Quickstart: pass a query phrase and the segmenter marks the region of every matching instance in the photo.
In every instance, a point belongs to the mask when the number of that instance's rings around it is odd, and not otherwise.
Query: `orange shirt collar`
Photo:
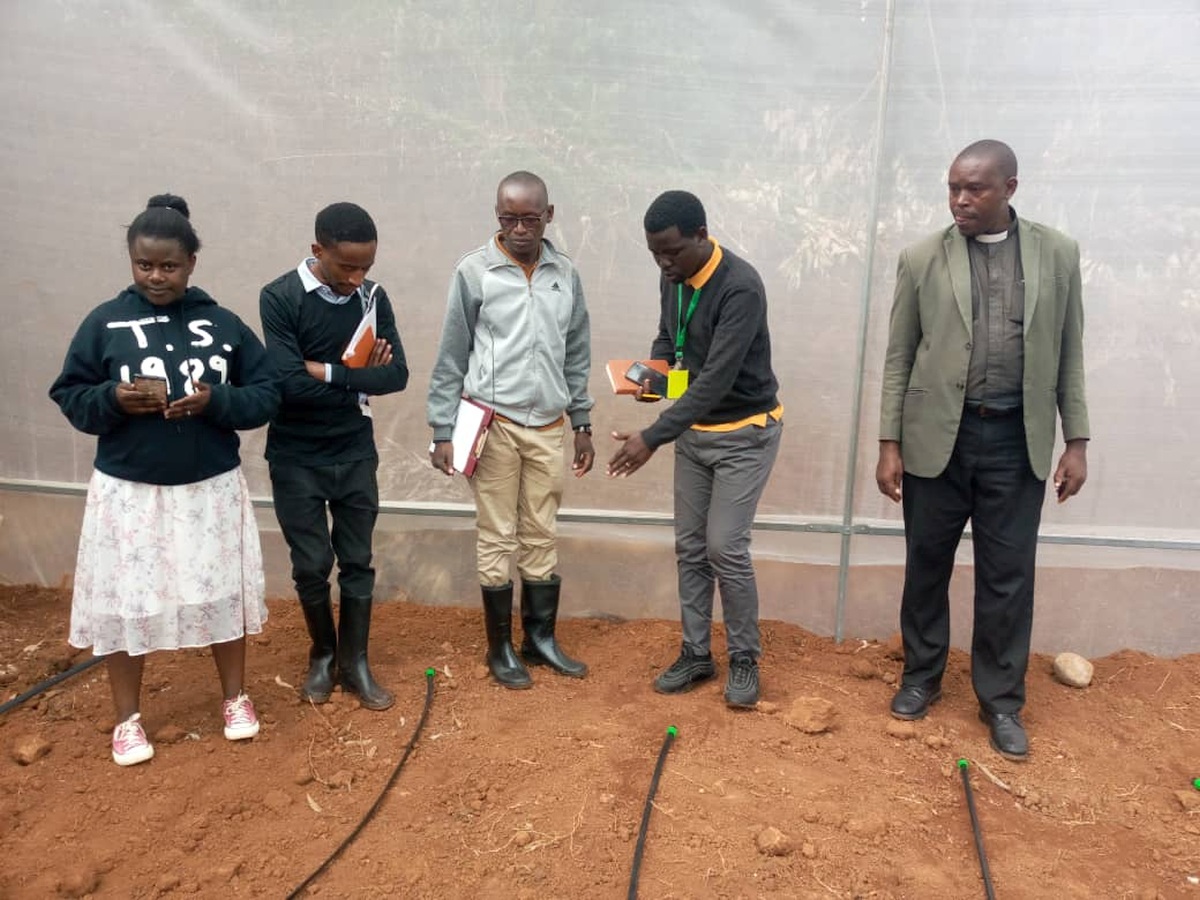
[[[707,263],[691,277],[684,282],[694,289],[700,289],[708,281],[723,258],[723,251],[715,238],[709,237],[714,249]]]
[[[495,236],[495,243],[504,255],[521,268],[530,280],[539,263],[541,255],[540,247],[538,259],[531,264],[526,264],[515,258],[506,246],[501,232],[497,232]]]

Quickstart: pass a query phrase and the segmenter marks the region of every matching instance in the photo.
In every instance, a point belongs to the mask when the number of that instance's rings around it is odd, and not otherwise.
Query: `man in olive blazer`
[[[940,697],[950,633],[948,590],[957,545],[967,521],[971,520],[975,560],[975,588],[972,681],[994,749],[1010,759],[1025,759],[1029,746],[1021,719],[1032,622],[1037,534],[1059,417],[1067,446],[1052,476],[1059,503],[1076,494],[1087,478],[1086,447],[1089,434],[1082,351],[1083,316],[1078,244],[1047,226],[1018,218],[1008,202],[1017,188],[1017,161],[1009,146],[997,141],[980,141],[962,150],[950,168],[948,188],[954,225],[904,250],[900,255],[883,379],[877,484],[884,495],[903,504],[907,564],[900,614],[906,661],[902,683],[890,706],[894,717],[919,720]]]

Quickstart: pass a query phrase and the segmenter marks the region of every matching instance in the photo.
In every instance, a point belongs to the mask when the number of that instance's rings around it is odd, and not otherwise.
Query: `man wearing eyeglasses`
[[[580,278],[572,262],[543,235],[554,214],[544,181],[530,172],[517,171],[502,179],[497,190],[496,213],[500,229],[489,241],[460,260],[451,281],[443,331],[428,393],[427,418],[433,430],[432,467],[454,475],[452,438],[460,397],[467,397],[496,411],[487,440],[470,480],[477,508],[477,561],[488,644],[487,663],[493,678],[505,688],[528,688],[533,683],[525,664],[544,664],[561,674],[582,679],[588,666],[564,654],[554,637],[562,585],[557,568],[556,519],[564,484],[563,446],[568,426],[573,433],[573,472],[577,478],[588,474],[594,462],[589,413],[594,403],[587,390],[590,367],[589,319]],[[514,557],[522,581],[520,604],[524,636],[519,657],[512,644],[513,585],[510,568]]]

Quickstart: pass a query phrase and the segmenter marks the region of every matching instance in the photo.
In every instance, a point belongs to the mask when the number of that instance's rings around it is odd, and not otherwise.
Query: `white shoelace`
[[[240,694],[237,698],[226,702],[226,715],[231,726],[248,726],[256,720],[250,698],[245,694]]]
[[[147,742],[140,724],[140,714],[136,714],[115,726],[114,743],[124,746],[131,743],[142,744]]]

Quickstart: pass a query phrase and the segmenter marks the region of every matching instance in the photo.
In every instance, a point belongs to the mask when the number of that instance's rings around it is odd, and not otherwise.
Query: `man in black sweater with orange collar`
[[[751,529],[757,506],[778,452],[783,412],[772,367],[765,290],[756,269],[708,237],[704,208],[698,198],[684,191],[667,191],[653,202],[644,216],[647,244],[662,272],[660,327],[650,355],[671,364],[667,397],[678,401],[641,433],[613,433],[623,444],[607,465],[609,476],[628,476],[641,467],[660,445],[675,441],[674,514],[683,639],[681,656],[654,681],[655,690],[665,694],[686,691],[717,674],[710,650],[714,586],[720,585],[730,662],[724,697],[730,707],[754,707],[759,699],[758,659],[761,655],[757,586],[750,555]]]
[[[376,683],[368,666],[367,651],[375,577],[372,565],[372,539],[379,503],[376,473],[378,458],[368,397],[404,390],[409,372],[387,292],[365,278],[375,259],[377,232],[369,213],[353,203],[336,203],[317,213],[312,256],[261,289],[260,308],[266,347],[280,379],[282,403],[268,430],[266,450],[277,517],[291,553],[293,576],[312,643],[309,670],[301,691],[302,698],[318,703],[327,701],[336,683],[357,696],[365,709],[384,710],[394,703],[393,695]],[[377,325],[375,342],[363,366],[342,365],[342,353],[373,306]],[[335,630],[328,580],[336,557],[339,569],[340,626]]]

